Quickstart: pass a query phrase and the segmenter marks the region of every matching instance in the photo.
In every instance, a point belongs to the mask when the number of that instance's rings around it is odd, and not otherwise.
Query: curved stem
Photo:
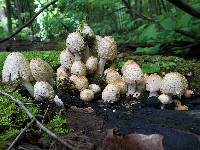
[[[29,93],[31,96],[32,97],[34,97],[34,88],[32,84],[28,81],[21,79],[21,82],[22,84]]]

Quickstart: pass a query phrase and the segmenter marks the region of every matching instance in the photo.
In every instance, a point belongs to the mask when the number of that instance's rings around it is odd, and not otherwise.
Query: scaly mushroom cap
[[[89,26],[86,24],[85,24],[82,29],[81,32],[83,34],[84,38],[85,36],[89,37],[93,37],[95,35],[93,31],[90,27],[91,26]]]
[[[35,100],[41,100],[46,99],[53,100],[55,96],[55,94],[53,88],[48,82],[42,81],[37,81],[34,86],[34,96]]]
[[[71,73],[75,75],[81,76],[85,76],[86,74],[86,68],[85,64],[80,61],[75,61],[72,65],[71,69]]]
[[[165,94],[161,94],[158,98],[161,103],[165,105],[165,104],[169,104],[172,103],[172,99],[167,95]]]
[[[120,90],[120,94],[125,94],[127,91],[127,83],[126,85],[125,81],[122,80],[124,79],[120,79],[116,80],[110,84],[113,84],[117,86],[118,86],[118,87]]]
[[[48,81],[53,78],[53,68],[45,61],[39,58],[35,58],[33,59],[32,59],[30,63],[30,67],[32,74],[36,81]]]
[[[84,101],[88,101],[86,102],[91,101],[94,99],[94,92],[92,90],[88,89],[84,89],[84,90],[80,92],[80,99]]]
[[[58,77],[55,79],[60,80],[68,79],[69,75],[69,73],[68,73],[66,68],[64,66],[60,66],[57,70],[56,76]]]
[[[139,80],[142,80],[143,74],[143,73],[139,65],[133,61],[131,60],[130,60],[126,62],[122,68],[123,78],[124,79],[126,83],[130,84],[134,83]]]
[[[84,44],[85,46],[84,39],[81,35],[81,34],[77,32],[72,32],[74,33],[70,33],[67,38],[66,41],[66,45],[70,52],[72,53],[81,52],[83,49],[84,51]]]
[[[66,49],[62,51],[60,55],[60,64],[65,67],[65,68],[69,70],[71,67],[73,63],[75,58],[74,57],[72,53],[67,49]]]
[[[146,78],[146,90],[150,92],[155,92],[160,90],[161,83],[162,79],[158,74],[152,74]]]
[[[108,84],[111,83],[116,82],[114,81],[122,79],[121,75],[113,68],[109,68],[104,71],[104,75],[106,76],[106,81]]]
[[[167,73],[162,80],[161,84],[160,91],[165,94],[169,94],[181,96],[183,95],[188,86],[188,84],[187,80],[184,76],[177,72],[170,72],[172,73]]]
[[[5,82],[13,81],[18,79],[21,78],[27,81],[31,81],[33,80],[33,76],[32,76],[30,68],[29,63],[24,56],[24,55],[18,52],[13,52],[8,55],[4,63],[3,69],[2,72],[2,81]]]
[[[98,50],[97,50],[99,57],[104,59],[107,60],[114,60],[112,59],[116,58],[117,54],[117,45],[114,39],[114,38],[111,37],[113,36],[105,36],[105,37],[101,39],[99,37],[98,46]]]
[[[77,90],[78,89],[80,91],[81,91],[88,88],[89,82],[88,84],[88,79],[84,76],[71,76],[70,78],[71,80],[74,84]]]
[[[96,57],[92,56],[91,57],[90,56],[86,62],[86,66],[88,74],[92,74],[93,73],[97,70],[98,64],[98,59]]]
[[[105,88],[102,93],[102,99],[104,102],[113,103],[118,101],[120,97],[120,88],[119,90],[118,86],[112,84],[108,84]]]
[[[89,89],[93,91],[95,95],[96,94],[101,92],[101,87],[99,85],[95,84],[90,84],[89,87]]]

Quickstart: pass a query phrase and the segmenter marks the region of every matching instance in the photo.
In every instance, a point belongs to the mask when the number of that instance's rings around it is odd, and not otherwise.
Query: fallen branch
[[[20,32],[21,30],[31,24],[37,16],[47,8],[57,2],[59,0],[54,0],[52,1],[39,10],[35,15],[31,17],[32,18],[25,23],[25,24],[20,27],[12,34],[6,38],[2,40],[0,40],[0,43],[2,43],[10,39]]]
[[[18,141],[28,128],[32,125],[35,120],[36,119],[32,119],[31,122],[28,123],[24,129],[22,129],[22,131],[20,133],[11,144],[8,148],[7,150],[11,150],[15,145],[17,141]]]
[[[71,150],[75,150],[75,148],[69,143],[65,141],[64,141],[51,131],[48,129],[34,117],[30,111],[26,108],[22,102],[16,99],[12,96],[5,92],[1,91],[0,90],[0,94],[6,96],[16,103],[18,106],[22,108],[24,112],[28,115],[28,117],[32,120],[34,119],[36,123],[36,125],[40,128],[50,136],[64,145],[69,149]]]

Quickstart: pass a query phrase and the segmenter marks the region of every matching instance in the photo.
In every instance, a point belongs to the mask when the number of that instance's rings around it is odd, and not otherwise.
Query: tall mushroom
[[[117,54],[117,45],[114,39],[114,38],[111,37],[113,36],[106,36],[103,38],[99,39],[98,46],[97,45],[98,49],[97,50],[99,58],[100,58],[99,62],[98,69],[97,73],[100,75],[102,75],[104,71],[104,67],[106,63],[107,60],[114,60],[112,59],[116,58]]]
[[[50,83],[52,86],[53,84],[53,68],[45,61],[39,58],[35,58],[33,59],[32,59],[30,63],[30,67],[32,74],[36,81],[46,81]]]
[[[17,80],[21,82],[23,86],[27,89],[31,96],[33,96],[33,87],[30,81],[33,81],[33,76],[32,76],[30,68],[29,63],[24,56],[24,55],[18,52],[13,52],[8,55],[4,63],[4,64],[2,72],[2,81],[5,82],[15,81]]]
[[[158,96],[158,93],[157,93],[160,89],[162,78],[157,74],[152,74],[145,79],[146,81],[146,90],[150,92],[149,95],[149,97],[156,96]]]
[[[71,70],[70,69],[75,59],[72,53],[67,49],[63,50],[60,54],[60,62],[61,66],[64,66],[67,70]]]
[[[126,94],[127,96],[132,95],[134,94],[136,87],[136,81],[140,81],[142,79],[143,75],[143,73],[140,67],[137,63],[132,60],[128,60],[123,66],[122,68],[122,72],[124,81],[128,84],[128,89]]]
[[[76,32],[72,32],[74,33],[70,33],[67,38],[66,41],[66,45],[70,52],[74,54],[76,62],[77,60],[81,60],[80,54],[82,50],[83,52],[85,45],[84,38],[82,37],[80,33]]]

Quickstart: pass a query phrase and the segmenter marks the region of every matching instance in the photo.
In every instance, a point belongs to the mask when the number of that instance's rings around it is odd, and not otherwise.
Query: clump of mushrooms
[[[100,75],[102,75],[104,71],[104,67],[106,63],[107,60],[114,60],[112,59],[116,58],[117,54],[117,45],[114,39],[110,36],[105,36],[104,38],[100,38],[98,42],[97,50],[99,58],[100,58],[98,66],[98,71],[96,72]]]
[[[32,80],[33,82],[33,77],[30,68],[29,63],[24,56],[24,55],[18,52],[13,52],[8,55],[4,63],[3,69],[2,72],[2,80],[3,82],[18,81],[27,89],[31,96],[33,96],[33,87],[31,83]]]
[[[158,96],[158,92],[160,89],[162,78],[157,74],[152,74],[148,76],[148,78],[147,76],[145,80],[146,82],[146,90],[150,92],[149,95],[149,97],[155,96],[156,97]]]
[[[52,86],[54,81],[53,78],[53,74],[54,76],[53,72],[54,72],[52,67],[45,61],[39,58],[35,58],[33,59],[32,59],[30,63],[30,67],[32,74],[36,81],[46,81],[50,83]]]
[[[75,56],[75,60],[81,60],[81,59],[80,55],[83,50],[84,50],[85,44],[84,39],[79,32],[72,32],[74,33],[70,33],[67,38],[66,41],[66,45],[70,52]]]
[[[143,73],[140,67],[137,63],[132,60],[128,60],[123,66],[121,71],[122,71],[124,81],[128,84],[128,90],[126,95],[129,96],[129,95],[133,95],[135,91],[136,87],[136,81],[138,81],[142,80],[143,74]]]

